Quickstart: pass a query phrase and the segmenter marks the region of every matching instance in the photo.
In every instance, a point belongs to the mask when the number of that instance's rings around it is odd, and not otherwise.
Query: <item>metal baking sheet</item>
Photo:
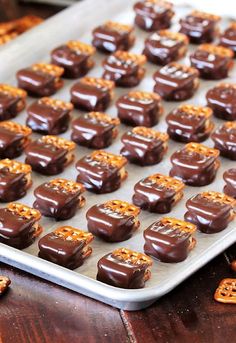
[[[139,251],[143,250],[144,241],[142,232],[153,222],[157,220],[162,216],[142,211],[140,216],[141,226],[131,239],[118,244],[106,243],[96,238],[92,244],[93,248],[93,253],[79,269],[72,271],[43,260],[37,257],[38,250],[37,241],[23,252],[0,243],[0,260],[41,277],[103,302],[122,309],[131,310],[137,310],[146,307],[168,292],[214,257],[236,241],[236,232],[235,223],[231,223],[228,228],[218,234],[208,235],[201,233],[196,233],[197,245],[184,262],[173,264],[162,263],[155,260],[152,270],[152,277],[146,284],[145,289],[133,290],[126,290],[113,287],[96,281],[97,260],[107,253],[118,247],[127,247]],[[67,9],[10,43],[0,50],[0,81],[16,85],[15,72],[19,69],[39,61],[49,61],[49,54],[53,47],[70,39],[79,39],[85,42],[91,42],[91,30],[97,25],[111,18],[126,23],[133,23],[134,15],[132,9],[133,1],[117,0],[87,0]],[[53,230],[60,225],[68,224],[86,230],[85,212],[93,205],[109,199],[118,199],[131,201],[134,184],[142,178],[156,172],[168,175],[170,165],[169,156],[182,145],[170,140],[168,153],[162,162],[154,166],[148,167],[141,167],[129,164],[127,168],[129,176],[120,189],[113,193],[101,195],[86,192],[86,206],[77,212],[76,216],[69,220],[61,223],[48,218],[43,217],[41,221],[45,234]],[[221,158],[221,167],[214,182],[208,186],[199,188],[186,187],[184,198],[179,202],[169,215],[181,219],[185,211],[185,203],[188,198],[200,191],[211,190],[222,191],[223,187],[222,173],[229,168],[235,166],[235,162]],[[201,81],[201,85],[195,96],[188,103],[205,105],[205,92],[216,83],[209,81]],[[33,186],[25,197],[19,201],[32,206],[33,200],[33,189],[41,183],[52,178],[33,173]],[[147,63],[147,73],[145,78],[136,89],[152,91],[153,85],[152,76],[157,67]],[[166,130],[165,117],[168,112],[180,103],[164,102],[164,114],[156,128],[161,131]],[[65,86],[53,97],[69,101],[69,90],[74,81],[65,81]],[[147,34],[136,28],[137,41],[132,51],[140,53],[143,47],[143,42]],[[115,141],[107,150],[118,154],[121,148],[120,137],[129,128],[121,125],[119,137]],[[90,71],[89,76],[101,76],[102,70],[100,65],[104,55],[96,53],[96,67]],[[73,163],[60,176],[75,180],[77,173]],[[191,10],[180,6],[176,8],[177,15],[172,30],[178,30],[178,18]],[[92,151],[82,147],[77,147],[76,160]],[[24,110],[15,120],[20,123],[25,123],[26,113]],[[116,117],[116,109],[113,103],[106,112]],[[116,88],[116,98],[128,91],[127,89]],[[236,81],[236,67],[227,81]],[[213,146],[213,142],[209,139],[204,143],[209,146]],[[61,136],[70,138],[70,130]],[[214,118],[215,124],[218,125],[222,122]],[[183,62],[189,65],[189,59],[185,58]],[[74,118],[78,115],[78,111],[73,111]],[[227,18],[222,23],[223,28],[227,23]],[[18,159],[24,162],[24,155]],[[34,99],[28,98],[28,104]]]

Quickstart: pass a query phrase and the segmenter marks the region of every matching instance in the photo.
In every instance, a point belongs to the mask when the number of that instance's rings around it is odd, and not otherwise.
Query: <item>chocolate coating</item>
[[[8,93],[2,92],[0,90],[0,120],[7,120],[16,117],[19,111],[18,110],[18,105],[20,101],[21,103],[21,97],[19,96],[14,96]]]
[[[182,101],[191,98],[195,92],[199,85],[198,72],[196,69],[187,67],[173,62],[163,67],[157,71],[153,76],[155,81],[154,92],[158,93],[161,97],[167,101]]]
[[[207,92],[206,97],[208,106],[211,107],[215,116],[222,119],[231,121],[236,120],[236,85],[234,84],[221,84],[214,87]]]
[[[214,142],[215,146],[215,148],[219,150],[221,155],[232,160],[236,160],[236,123],[232,122],[227,122],[222,125],[216,129],[216,130],[212,135],[211,137]]]
[[[64,132],[68,129],[70,118],[70,110],[57,107],[49,106],[48,104],[44,103],[39,100],[39,101],[34,102],[28,107],[27,111],[28,115],[26,123],[33,131],[41,133],[48,134],[56,135]]]
[[[27,180],[24,173],[14,173],[10,172],[8,168],[3,168],[1,169],[0,170],[0,202],[9,202],[14,201],[21,198],[26,195],[27,187],[28,189]]]
[[[134,10],[136,14],[135,19],[135,24],[144,30],[149,31],[153,31],[162,29],[169,28],[171,24],[171,18],[173,17],[174,13],[172,9],[172,4],[166,1],[162,1],[158,2],[158,1],[152,3],[148,1],[138,1],[134,6]]]
[[[163,112],[163,108],[161,104],[161,100],[158,97],[138,99],[137,97],[134,97],[129,93],[122,96],[117,100],[116,105],[118,112],[118,116],[122,123],[132,126],[140,126],[151,127],[157,124],[161,115]]]
[[[221,36],[220,39],[220,45],[224,46],[231,49],[234,53],[234,56],[236,56],[236,26],[234,22],[233,24],[228,27]]]
[[[9,158],[11,159],[20,156],[22,153],[24,148],[23,139],[24,141],[24,136],[22,133],[18,132],[17,133],[6,128],[2,126],[0,126],[0,158]]]
[[[169,263],[173,263],[180,262],[186,259],[188,255],[190,246],[191,238],[191,234],[172,227],[168,225],[164,225],[161,221],[157,221],[148,227],[144,232],[145,245],[144,246],[144,252],[149,255],[163,262]]]
[[[232,220],[231,214],[232,212],[232,206],[229,204],[225,204],[208,199],[200,194],[198,194],[189,199],[186,203],[187,211],[184,216],[185,220],[195,224],[200,231],[209,234],[217,233],[225,229],[230,221]]]
[[[85,241],[66,240],[56,235],[53,232],[48,234],[40,239],[38,244],[39,248],[39,257],[72,270],[77,268],[83,264],[84,260],[83,253],[83,249],[85,245]]]
[[[224,187],[224,193],[236,199],[236,168],[232,168],[224,172],[223,177],[223,178],[226,183],[226,184]]]

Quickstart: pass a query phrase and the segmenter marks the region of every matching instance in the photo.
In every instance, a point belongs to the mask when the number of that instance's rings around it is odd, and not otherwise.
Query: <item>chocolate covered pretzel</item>
[[[236,160],[236,121],[232,122],[226,122],[217,128],[214,132],[211,137],[214,142],[215,146],[214,147],[219,150],[221,155],[232,160]]]
[[[232,22],[229,26],[223,33],[220,38],[220,45],[224,46],[231,49],[234,53],[235,58],[236,56],[236,22]]]
[[[27,94],[24,90],[5,84],[0,84],[0,120],[7,120],[16,117],[18,113],[22,111],[25,107],[26,103],[26,98]]]
[[[226,184],[225,183],[224,189],[224,193],[236,199],[236,168],[233,168],[226,170],[223,175],[223,178]]]

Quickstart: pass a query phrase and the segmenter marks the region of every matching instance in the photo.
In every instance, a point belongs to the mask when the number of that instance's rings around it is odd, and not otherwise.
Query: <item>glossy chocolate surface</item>
[[[232,160],[236,160],[236,122],[226,122],[226,123],[217,128],[215,132],[213,133],[211,137],[214,142],[215,146],[215,148],[219,150],[221,155]]]
[[[33,243],[35,239],[35,228],[33,227],[35,223],[35,219],[33,218],[28,219],[18,215],[10,211],[6,208],[0,208],[0,242],[11,246],[19,249],[23,249],[27,247]]]
[[[88,231],[94,235],[108,242],[119,242],[123,241],[128,240],[137,229],[139,225],[137,225],[135,219],[134,215],[125,213],[121,213],[117,211],[113,210],[106,206],[106,203],[99,205],[95,205],[89,209],[86,215],[88,226]]]
[[[137,97],[133,97],[132,92],[122,96],[117,100],[116,105],[118,112],[118,116],[122,123],[132,126],[140,126],[151,127],[157,124],[161,115],[163,111],[161,104],[160,99],[153,97],[146,97],[138,99]]]
[[[191,238],[191,234],[188,232],[182,231],[167,224],[163,224],[161,221],[157,221],[148,227],[144,232],[145,245],[144,246],[144,252],[149,255],[163,262],[169,263],[173,263],[180,262],[186,259],[188,255],[190,246]]]
[[[198,194],[189,199],[186,203],[187,211],[184,216],[185,220],[195,224],[199,230],[205,233],[210,234],[219,232],[226,228],[228,224],[232,219],[231,217],[232,209],[232,205],[210,200],[200,194]]]
[[[170,171],[170,176],[178,178],[182,180],[185,184],[198,187],[210,184],[215,179],[216,173],[219,167],[219,162],[216,157],[211,155],[207,156],[198,152],[194,151],[189,151],[185,148],[175,151],[171,157],[172,167]]]
[[[236,85],[234,84],[230,84],[226,83],[228,84],[221,84],[214,87],[207,92],[206,97],[208,106],[212,108],[213,112],[214,115],[222,119],[231,121],[236,120]]]
[[[23,143],[24,135],[21,133],[17,133],[13,131],[7,129],[7,128],[0,126],[0,158],[14,158],[20,156],[23,151],[24,145],[23,147]]]
[[[153,31],[162,29],[169,28],[171,24],[171,18],[173,17],[174,13],[172,9],[172,3],[165,1],[151,1],[145,0],[147,1],[141,1],[137,2],[134,6],[134,10],[136,14],[135,18],[135,22],[137,26],[144,30],[149,31]]]
[[[221,36],[220,39],[220,45],[230,48],[234,52],[234,56],[236,56],[236,26],[234,22],[233,24],[228,27]]]
[[[132,27],[125,28],[125,25],[122,29],[122,23],[119,28],[119,23],[108,22],[104,24],[97,27],[93,30],[93,37],[92,44],[99,50],[103,52],[113,53],[118,50],[129,50],[132,46],[134,42],[135,38],[133,32]]]
[[[39,257],[57,264],[72,270],[82,265],[84,260],[83,255],[83,249],[85,246],[85,241],[81,241],[69,240],[60,237],[52,232],[41,238],[38,243],[40,252],[39,253]]]
[[[165,33],[165,31],[161,31],[161,33],[156,32],[150,35],[145,41],[145,46],[143,52],[143,54],[147,57],[148,61],[158,65],[165,65],[173,61],[175,61],[183,57],[187,49],[187,43],[182,40],[178,40],[177,38],[172,37]]]
[[[192,107],[191,107],[188,112],[187,108],[187,104],[185,109],[184,105],[179,107],[172,111],[167,115],[166,120],[168,127],[167,131],[170,137],[174,140],[182,142],[201,142],[205,140],[209,137],[211,132],[213,129],[214,125],[210,118],[205,116],[203,112],[201,116],[202,108],[204,112],[204,108],[196,107],[196,110]],[[197,110],[199,113],[199,115],[194,114]],[[193,112],[191,109],[193,108]]]
[[[155,81],[154,92],[158,93],[162,98],[168,101],[180,101],[185,100],[192,97],[196,90],[199,84],[198,76],[199,74],[197,70],[193,68],[189,68],[179,64],[175,63],[170,63],[157,71],[153,76]]]
[[[144,277],[146,270],[146,266],[142,265],[133,264],[123,261],[119,259],[111,253],[101,258],[98,262],[98,267],[97,280],[116,287],[130,289],[143,288],[145,284]]]
[[[73,85],[70,92],[71,92],[71,101],[77,109],[85,111],[104,111],[108,106],[111,100],[111,95],[109,89],[105,87],[102,87],[98,84],[97,86],[93,85],[86,84],[82,82],[79,81]]]
[[[120,153],[129,160],[129,162],[143,166],[152,165],[159,163],[162,159],[167,149],[167,147],[162,140],[155,137],[149,137],[135,132],[132,130],[127,132],[122,136],[121,140],[124,145],[121,150]]]
[[[8,168],[1,168],[0,171],[0,202],[9,202],[14,201],[21,198],[26,195],[27,185],[27,180],[24,173],[14,173],[10,172]]]
[[[0,90],[0,120],[7,120],[16,117],[16,116],[18,113],[18,104],[20,100],[21,102],[21,98],[19,97],[14,96],[8,93],[2,92]]]
[[[26,163],[31,165],[33,170],[45,175],[54,175],[59,173],[63,171],[67,161],[67,157],[66,156],[68,152],[67,149],[59,148],[51,144],[46,143],[39,139],[30,143],[27,147],[25,151],[26,155]]]
[[[236,199],[236,168],[232,168],[224,172],[223,177],[226,184],[224,187],[224,193]]]

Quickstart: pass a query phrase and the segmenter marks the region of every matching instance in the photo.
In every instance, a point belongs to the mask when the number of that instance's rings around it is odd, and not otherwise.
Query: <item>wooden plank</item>
[[[122,321],[118,310],[73,292],[20,271],[4,264],[0,264],[0,274],[9,276],[12,281],[9,291],[0,298],[0,342],[7,343],[50,343],[54,342],[59,343],[107,343],[128,343],[129,339]]]
[[[216,343],[231,343],[235,341],[236,333],[236,305],[221,304],[214,301],[213,296],[214,292],[217,287],[220,280],[226,277],[236,277],[236,273],[230,270],[229,265],[223,254],[219,256],[186,281],[169,294],[158,301],[152,306],[144,311],[132,312],[121,311],[122,316],[130,335],[132,335],[137,343],[152,343],[156,342],[187,343],[203,342]],[[228,250],[226,255],[231,259],[236,258],[236,244]]]

